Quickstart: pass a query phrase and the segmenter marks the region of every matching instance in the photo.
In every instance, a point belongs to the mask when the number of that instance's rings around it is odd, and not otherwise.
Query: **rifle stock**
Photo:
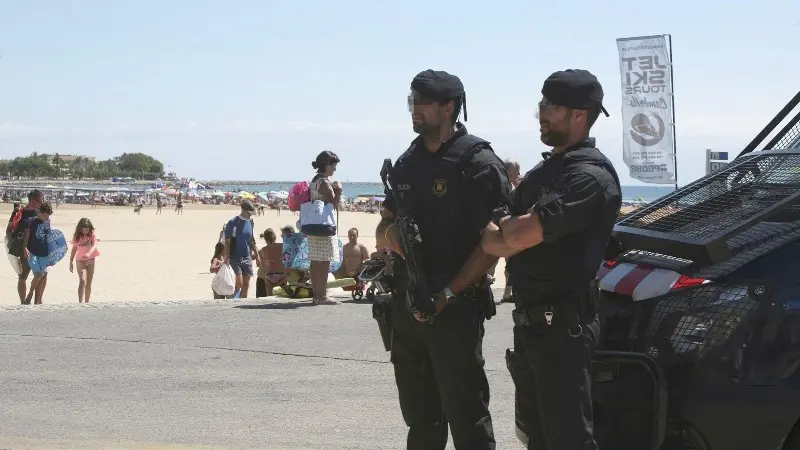
[[[394,223],[404,256],[408,283],[408,293],[407,298],[409,309],[412,313],[420,312],[424,318],[432,318],[436,312],[433,298],[428,288],[428,281],[422,266],[421,250],[422,238],[417,224],[394,194],[394,190],[389,179],[392,168],[391,159],[385,159],[381,171],[381,178],[386,190],[386,194],[396,209],[396,218]]]

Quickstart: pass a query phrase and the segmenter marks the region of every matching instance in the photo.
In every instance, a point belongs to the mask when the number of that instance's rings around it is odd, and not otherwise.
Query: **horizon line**
[[[287,180],[277,181],[239,180],[203,180],[195,179],[195,183],[208,184],[220,184],[233,185],[237,184],[246,185],[259,185],[282,184],[288,184],[297,183],[301,181],[291,181]],[[621,184],[622,186],[635,187],[669,188],[674,189],[674,184],[666,184],[662,185],[650,184]],[[350,184],[382,184],[382,181],[352,181],[348,180],[341,183]]]

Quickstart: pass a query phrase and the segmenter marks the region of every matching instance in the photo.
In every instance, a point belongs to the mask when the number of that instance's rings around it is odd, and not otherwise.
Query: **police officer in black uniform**
[[[544,160],[527,174],[516,190],[510,211],[499,208],[482,238],[482,247],[490,254],[508,257],[509,271],[513,280],[514,313],[514,350],[511,362],[517,397],[517,426],[528,436],[528,449],[547,450],[598,450],[593,433],[590,365],[599,334],[596,273],[600,265],[621,206],[621,188],[613,165],[595,146],[595,140],[589,137],[590,130],[601,111],[608,115],[602,104],[603,90],[596,77],[586,70],[567,70],[554,73],[544,82],[539,110],[541,141],[554,149],[544,155]]]
[[[456,450],[495,449],[495,441],[489,407],[489,387],[485,373],[482,346],[485,320],[495,314],[493,296],[486,280],[486,271],[498,259],[483,252],[480,245],[481,233],[491,221],[494,208],[510,204],[510,191],[506,170],[488,142],[469,134],[458,118],[462,105],[466,116],[464,87],[459,78],[443,71],[424,70],[413,79],[408,101],[414,130],[419,135],[393,165],[390,177],[396,204],[392,202],[388,191],[377,233],[386,236],[391,249],[401,254],[397,233],[392,224],[400,206],[417,222],[421,236],[421,264],[438,311],[430,323],[410,313],[405,300],[407,285],[396,288],[392,300],[391,328],[392,334],[391,354],[403,417],[409,428],[407,443],[409,449],[437,450],[446,448],[449,424]]]

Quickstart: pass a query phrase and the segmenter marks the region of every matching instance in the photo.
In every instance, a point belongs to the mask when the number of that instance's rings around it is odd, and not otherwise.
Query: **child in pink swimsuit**
[[[95,230],[91,221],[87,218],[81,218],[77,225],[72,242],[72,250],[70,258],[70,272],[74,274],[74,269],[77,267],[79,278],[78,295],[79,303],[89,302],[91,294],[91,289],[95,266],[95,258],[101,254],[97,248],[98,239],[96,239]]]

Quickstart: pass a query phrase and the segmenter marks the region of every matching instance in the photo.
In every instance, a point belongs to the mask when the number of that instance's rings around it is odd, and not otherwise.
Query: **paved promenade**
[[[250,300],[237,301],[153,302],[44,305],[40,307],[0,307],[0,448],[121,448],[181,449],[192,448],[346,449],[405,449],[405,426],[400,415],[392,367],[383,348],[369,304],[346,303],[339,306],[306,307],[306,302]],[[501,304],[497,316],[488,322],[484,350],[492,393],[492,408],[499,449],[521,449],[513,433],[513,384],[504,365],[504,350],[511,345],[511,305]]]

